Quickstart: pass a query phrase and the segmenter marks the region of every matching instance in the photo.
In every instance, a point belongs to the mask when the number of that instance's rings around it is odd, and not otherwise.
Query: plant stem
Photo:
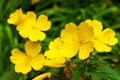
[[[83,62],[83,70],[82,74],[83,80],[85,77],[85,73],[87,65],[87,60],[89,59],[85,59]]]
[[[27,74],[26,74],[23,76],[24,80],[28,79],[27,78]]]

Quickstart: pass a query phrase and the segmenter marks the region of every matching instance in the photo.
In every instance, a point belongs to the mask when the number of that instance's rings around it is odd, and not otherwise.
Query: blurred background
[[[17,32],[15,26],[7,23],[7,19],[8,19],[10,14],[12,13],[17,9],[21,8],[25,14],[28,11],[34,11],[37,15],[38,16],[42,14],[43,14],[47,15],[49,20],[52,22],[52,26],[50,30],[46,32],[47,36],[45,40],[43,41],[42,45],[44,45],[43,49],[43,53],[45,49],[46,50],[49,43],[51,41],[55,38],[59,36],[60,34],[61,29],[63,29],[66,23],[73,22],[78,25],[79,25],[79,23],[86,20],[87,19],[94,19],[98,20],[102,22],[104,28],[111,28],[116,32],[116,36],[120,39],[120,1],[116,0],[38,0],[38,1],[34,3],[30,2],[33,0],[0,0],[0,80],[18,80],[17,78],[19,75],[15,73],[13,67],[14,65],[10,62],[9,58],[11,54],[11,50],[16,47],[20,49],[23,49],[24,47],[24,41],[25,43],[26,39],[21,38]],[[120,43],[118,43],[115,47],[114,45],[112,52],[110,52],[110,55],[106,54],[104,54],[108,56],[106,57],[105,58],[103,54],[98,55],[101,56],[103,56],[105,61],[109,64],[116,70],[119,75],[120,73],[120,54],[119,56]],[[23,79],[18,79],[21,80]]]

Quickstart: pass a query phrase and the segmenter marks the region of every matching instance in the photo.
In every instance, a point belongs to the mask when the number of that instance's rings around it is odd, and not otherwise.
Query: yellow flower
[[[91,41],[91,40],[93,36],[93,31],[91,27],[88,26],[90,25],[86,24],[88,23],[82,22],[78,25],[80,26],[76,26],[74,23],[70,23],[65,26],[65,30],[64,28],[61,32],[61,35],[60,36],[64,44],[63,45],[60,50],[61,50],[61,51],[65,57],[70,57],[70,58],[75,56],[79,50],[79,59],[82,59],[83,60],[89,57],[90,54],[93,50],[93,45]]]
[[[39,2],[41,0],[31,0],[31,4],[33,5]]]
[[[27,41],[25,44],[25,49],[26,53],[19,51],[21,50],[15,49],[14,49],[11,51],[12,55],[11,57],[10,55],[10,58],[11,62],[15,64],[15,71],[19,73],[22,72],[20,73],[26,74],[32,70],[33,67],[34,70],[38,70],[42,69],[42,68],[44,64],[45,59],[44,55],[38,53],[41,51],[41,47],[39,43],[34,43],[30,41]]]
[[[58,68],[59,67],[63,67],[65,62],[66,62],[66,61],[65,57],[61,54],[60,50],[59,50],[62,44],[62,42],[59,36],[58,38],[57,38],[53,41],[50,42],[49,46],[49,50],[46,51],[44,55],[46,56],[46,58],[45,65],[48,66]]]
[[[14,12],[10,14],[9,19],[6,21],[10,24],[18,25],[24,22],[25,20],[25,14],[23,14],[22,10],[20,9],[22,8],[18,9]]]
[[[50,72],[46,72],[48,73],[41,74],[38,76],[32,79],[33,80],[43,80],[48,77],[50,80],[51,74]]]
[[[104,52],[104,51],[106,52],[110,52],[111,51],[111,47],[109,46],[112,46],[116,44],[117,42],[118,44],[118,40],[115,36],[115,33],[112,29],[108,28],[107,28],[102,31],[103,27],[101,22],[96,20],[86,20],[85,22],[89,24],[89,26],[93,28],[94,34],[93,40],[92,41],[94,44],[95,49],[99,52]]]
[[[18,30],[20,35],[24,38],[28,38],[32,41],[35,41],[40,40],[41,41],[45,39],[46,35],[43,31],[45,31],[49,30],[51,26],[51,22],[49,20],[48,22],[48,17],[45,15],[41,15],[37,18],[39,19],[36,19],[36,16],[34,12],[30,11],[28,13],[27,11],[26,18],[26,19],[23,24],[21,24],[17,26],[17,30]]]

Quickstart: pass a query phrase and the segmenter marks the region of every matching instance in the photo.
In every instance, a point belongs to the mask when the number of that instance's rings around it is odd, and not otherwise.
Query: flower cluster
[[[61,30],[60,36],[51,41],[48,47],[48,51],[47,49],[44,54],[39,54],[39,53],[41,50],[41,46],[38,42],[34,42],[39,40],[41,41],[45,39],[46,35],[41,31],[46,31],[50,29],[51,23],[48,19],[47,16],[43,15],[43,14],[38,17],[38,19],[36,19],[36,16],[34,12],[30,11],[25,14],[23,13],[21,9],[19,9],[17,10],[11,14],[9,20],[8,18],[8,23],[16,25],[16,28],[19,33],[23,38],[27,38],[29,39],[25,44],[25,52],[23,52],[18,49],[14,49],[11,51],[12,55],[10,57],[11,62],[15,64],[15,71],[19,73],[20,72],[24,74],[26,74],[32,70],[32,68],[37,71],[42,69],[44,65],[45,66],[48,66],[53,68],[57,68],[65,66],[66,61],[69,61],[78,54],[78,56],[80,60],[84,60],[87,59],[94,50],[94,49],[99,52],[110,52],[111,50],[111,46],[115,45],[118,41],[119,40],[115,37],[115,33],[112,29],[108,28],[107,28],[103,30],[103,27],[101,22],[97,20],[87,20],[83,22],[82,22],[78,25],[71,23],[66,24],[64,29]],[[40,76],[49,77],[50,79],[51,73],[48,72],[48,73],[43,74],[32,80],[43,80],[44,78]],[[40,79],[36,79],[39,77],[40,77]]]

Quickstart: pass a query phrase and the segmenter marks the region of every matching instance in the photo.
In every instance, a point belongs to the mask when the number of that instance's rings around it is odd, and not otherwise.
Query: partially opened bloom
[[[40,75],[32,79],[33,80],[44,80],[45,78],[49,78],[50,80],[51,76],[51,73],[49,72],[41,74]]]
[[[25,20],[25,14],[23,14],[21,7],[19,10],[18,8],[15,12],[11,13],[7,21],[9,24],[19,25],[20,24],[24,22]]]
[[[36,19],[36,16],[34,12],[30,11],[28,13],[27,11],[26,18],[26,19],[23,24],[17,26],[17,30],[18,30],[20,35],[24,38],[28,38],[32,41],[35,41],[40,40],[41,41],[45,39],[46,35],[43,31],[45,31],[49,30],[51,26],[51,22],[49,20],[48,22],[48,17],[45,15],[41,15],[37,18],[39,19]]]
[[[64,28],[61,32],[61,35],[60,36],[64,44],[63,45],[61,48],[62,49],[60,49],[64,56],[69,57],[70,57],[70,58],[75,56],[79,50],[79,59],[82,59],[83,60],[89,57],[90,54],[93,50],[93,42],[92,44],[91,40],[93,36],[93,31],[91,27],[88,26],[90,25],[86,24],[88,23],[82,22],[78,25],[80,26],[76,26],[74,23],[70,23],[65,26],[65,30]]]
[[[33,5],[39,2],[41,0],[31,0],[31,4]]]
[[[46,66],[55,67],[63,67],[65,62],[66,62],[66,61],[65,57],[61,54],[60,49],[61,45],[63,44],[59,36],[58,38],[57,38],[53,41],[50,42],[49,46],[49,50],[46,51],[44,55],[46,56],[45,66],[46,64]]]
[[[93,40],[92,41],[94,44],[95,49],[99,52],[104,52],[102,51],[109,52],[111,51],[111,46],[115,45],[118,41],[119,40],[115,37],[115,33],[112,29],[108,28],[107,28],[102,31],[103,27],[101,22],[96,20],[86,20],[85,22],[89,24],[89,26],[93,28],[94,34]]]
[[[39,43],[34,43],[30,41],[27,41],[25,44],[25,50],[26,52],[25,53],[20,51],[21,50],[15,49],[14,49],[11,51],[12,55],[10,57],[11,62],[15,64],[15,71],[19,73],[22,72],[20,73],[26,74],[32,70],[33,67],[34,70],[38,70],[42,69],[42,68],[44,64],[45,59],[44,55],[38,53],[41,51],[41,47]]]

